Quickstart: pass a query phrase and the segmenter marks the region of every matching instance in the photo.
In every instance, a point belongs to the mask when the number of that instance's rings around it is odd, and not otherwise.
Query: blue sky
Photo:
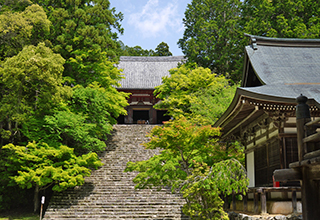
[[[181,50],[177,44],[178,40],[183,37],[184,28],[182,22],[187,5],[187,4],[191,3],[191,0],[110,0],[111,6],[116,8],[116,12],[122,12],[124,15],[124,19],[122,22],[122,26],[124,29],[124,34],[119,36],[119,39],[125,44],[131,47],[136,46],[140,46],[144,49],[152,49],[154,50],[159,43],[164,42],[168,44],[170,50],[175,56],[179,55],[183,55]]]

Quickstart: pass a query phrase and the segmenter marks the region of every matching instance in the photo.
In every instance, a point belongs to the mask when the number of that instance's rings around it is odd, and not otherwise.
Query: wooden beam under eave
[[[300,171],[301,170],[285,169],[278,169],[280,170],[275,170],[273,173],[275,181],[297,181],[302,180],[302,175]]]
[[[255,106],[254,110],[246,117],[244,119],[231,129],[225,134],[224,133],[223,137],[229,136],[228,135],[241,125],[242,125],[242,123],[246,121],[259,110],[259,107],[257,106]]]
[[[286,128],[296,128],[296,123],[286,123],[285,121],[284,126]]]
[[[320,118],[317,119],[312,121],[311,121],[305,124],[305,126],[309,126],[316,125],[320,123]]]
[[[318,157],[320,157],[320,150],[316,150],[318,151],[313,151],[305,154],[303,159],[306,160],[306,159],[310,159]]]
[[[320,140],[320,133],[318,133],[320,132],[316,133],[307,137],[306,136],[303,140],[304,143],[307,143],[310,142],[308,143],[313,142],[319,142]]]

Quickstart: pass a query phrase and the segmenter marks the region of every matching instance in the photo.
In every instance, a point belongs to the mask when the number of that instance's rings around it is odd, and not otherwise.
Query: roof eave
[[[245,33],[244,35],[248,37],[250,37],[251,41],[250,44],[252,44],[254,38],[255,39],[254,41],[257,45],[276,46],[281,46],[286,47],[284,46],[293,47],[320,47],[320,39],[310,39],[290,38],[277,38],[265,37],[247,34]]]
[[[227,121],[233,114],[241,104],[241,97],[238,90],[240,89],[238,88],[237,87],[236,93],[231,103],[227,109],[221,117],[217,120],[213,126],[216,127],[222,127],[225,121]]]

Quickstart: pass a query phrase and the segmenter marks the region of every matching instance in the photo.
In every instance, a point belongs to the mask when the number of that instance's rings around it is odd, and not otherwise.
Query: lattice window
[[[268,169],[268,180],[267,178],[268,184],[273,185],[273,177],[272,179],[273,173],[274,171],[281,168],[280,151],[279,141],[277,139],[273,139],[273,141],[269,144],[268,149],[269,164]]]
[[[280,156],[279,143],[278,141],[275,137],[272,141],[267,144],[263,146],[256,149],[254,153],[255,169],[255,185],[258,186],[272,186],[273,182],[272,178],[273,172],[274,170],[279,169],[280,169]]]
[[[295,137],[286,137],[285,140],[285,154],[286,158],[285,163],[285,168],[289,168],[289,164],[293,162],[295,162],[299,160],[298,157],[298,153],[297,138]]]
[[[261,186],[265,184],[266,184],[267,180],[268,165],[267,162],[267,153],[266,146],[263,146],[255,150],[254,154],[255,168],[255,185],[257,186]]]

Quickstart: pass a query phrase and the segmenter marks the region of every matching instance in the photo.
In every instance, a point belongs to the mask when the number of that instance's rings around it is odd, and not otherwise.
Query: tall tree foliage
[[[140,46],[138,46],[130,47],[126,45],[127,46],[123,46],[123,50],[121,54],[123,56],[153,56],[155,52],[151,49],[150,50],[144,49]]]
[[[120,22],[122,18],[122,13],[116,13],[114,8],[109,8],[110,4],[109,0],[83,1],[74,1],[36,0],[32,3],[28,0],[8,0],[0,5],[0,86],[2,92],[0,96],[0,136],[1,146],[0,153],[13,152],[15,159],[7,162],[1,156],[0,163],[6,165],[21,162],[20,166],[12,166],[1,170],[1,174],[16,179],[9,184],[15,183],[23,187],[42,187],[37,183],[72,181],[62,184],[60,189],[82,184],[81,178],[58,177],[59,166],[64,163],[74,166],[73,168],[79,167],[79,175],[88,175],[89,170],[84,170],[85,153],[102,151],[106,146],[104,142],[113,125],[120,114],[127,114],[123,107],[127,105],[127,94],[117,91],[115,87],[119,86],[118,81],[123,77],[115,65],[116,56],[118,52],[117,32],[122,33]],[[43,168],[52,162],[57,164],[56,174],[42,177]],[[6,202],[10,199],[2,196],[6,189],[7,182],[0,180],[0,209],[4,208],[1,203]],[[19,157],[19,152],[30,147],[30,157]],[[61,151],[68,151],[71,158],[60,155]],[[24,169],[24,174],[17,177],[12,171],[21,174]],[[69,167],[72,174],[77,174],[76,170]],[[54,155],[44,155],[46,151]],[[70,147],[74,148],[71,153]],[[42,157],[43,161],[36,156]]]
[[[7,59],[0,70],[0,80],[2,92],[0,98],[0,131],[2,144],[9,141],[15,143],[21,140],[21,126],[27,119],[30,115],[39,115],[42,117],[47,114],[53,109],[59,105],[70,92],[67,87],[62,86],[62,76],[64,60],[60,55],[54,53],[42,43],[37,46],[27,46],[16,56]]]
[[[32,4],[28,1],[20,1],[10,4],[4,4],[0,10],[0,61],[7,57],[10,57],[18,54],[19,50],[20,52],[24,46],[31,45],[36,45],[40,42],[44,41],[49,32],[50,25],[51,25],[43,8],[36,4]]]
[[[0,12],[0,18],[4,21],[0,26],[3,31],[0,35],[0,40],[3,40],[3,56],[4,60],[0,70],[2,74],[0,80],[3,91],[0,101],[2,105],[0,110],[3,112],[0,125],[1,141],[19,143],[37,135],[31,133],[39,131],[45,123],[44,119],[54,115],[67,115],[55,113],[63,111],[70,112],[92,125],[101,129],[91,130],[90,134],[96,136],[101,140],[106,137],[103,134],[110,132],[112,124],[116,123],[115,117],[126,113],[123,108],[127,104],[126,100],[127,94],[117,91],[114,87],[119,86],[118,82],[122,77],[121,73],[110,59],[115,56],[114,50],[117,46],[116,33],[111,31],[112,27],[122,31],[120,24],[122,13],[116,14],[114,9],[109,9],[109,1],[103,0],[85,2],[71,1],[37,1],[40,5],[45,6],[47,16],[41,6],[33,4],[27,0],[13,0],[5,3]],[[79,106],[75,101],[80,91],[92,91]],[[24,123],[26,139],[14,139],[18,136],[21,138],[20,127]],[[39,41],[47,41],[46,45],[42,43],[35,47],[27,46]],[[83,112],[84,102],[95,107],[85,108],[87,112]],[[69,86],[79,85],[72,92]],[[49,26],[51,30],[50,37],[44,33],[49,31]],[[58,137],[64,142],[62,135]],[[96,150],[102,150],[100,145]],[[67,100],[73,96],[72,101]],[[47,47],[51,46],[53,51]],[[106,117],[105,121],[100,119]]]
[[[293,0],[275,1],[261,0],[257,1],[247,0],[244,3],[244,31],[247,33],[269,37],[288,38],[320,38],[320,10],[318,6],[318,1],[310,0]]]
[[[121,41],[119,41],[119,43],[121,47],[121,51],[123,52],[119,53],[123,56],[172,56],[172,53],[170,52],[168,44],[164,42],[162,42],[154,49],[156,50],[149,49],[151,50],[144,49],[140,46],[128,47],[130,46],[124,45],[125,44]]]
[[[290,38],[320,38],[320,11],[318,5],[318,1],[312,0],[286,0],[282,1],[278,0],[274,1],[266,0],[247,0],[243,1],[235,0],[230,0],[226,1],[220,0],[193,0],[187,7],[183,21],[185,28],[184,36],[177,43],[189,61],[195,62],[200,66],[209,68],[219,75],[221,74],[232,80],[233,84],[239,82],[241,78],[243,58],[243,47],[248,44],[248,39],[244,38],[244,33],[269,37]]]
[[[66,59],[64,75],[69,77],[73,84],[82,84],[99,74],[105,70],[104,64],[108,58],[111,62],[117,60],[117,55],[115,52],[119,45],[116,41],[117,37],[117,33],[112,31],[124,32],[120,24],[123,16],[122,13],[116,13],[114,8],[110,8],[110,2],[107,0],[92,0],[78,1],[74,0],[70,1],[64,0],[35,0],[36,3],[43,7],[46,11],[49,19],[52,23],[49,41],[53,44],[53,50],[61,55]]]
[[[169,115],[174,117],[178,117],[182,115],[200,124],[213,124],[229,105],[233,97],[236,86],[230,86],[228,81],[225,77],[212,73],[209,68],[197,67],[193,67],[189,65],[182,65],[181,67],[172,69],[169,71],[170,75],[162,79],[162,85],[156,87],[154,94],[162,101],[155,105],[155,108],[167,110]]]
[[[240,80],[241,64],[242,60],[241,56],[243,48],[239,43],[239,39],[243,37],[239,24],[239,21],[241,17],[241,1],[237,0],[193,0],[187,7],[183,21],[185,27],[184,36],[177,42],[182,51],[190,62],[194,62],[203,67],[210,69],[219,75],[223,75],[231,79],[236,82]]]
[[[77,86],[73,88],[72,96],[68,103],[65,107],[57,109],[53,114],[42,117],[29,117],[23,127],[23,133],[28,139],[47,143],[51,146],[59,147],[61,144],[64,145],[71,146],[75,149],[75,153],[78,154],[94,151],[95,152],[102,152],[106,147],[105,140],[112,129],[112,125],[116,123],[116,118],[121,114],[127,113],[123,107],[127,105],[126,101],[123,97],[118,95],[118,93],[114,88],[110,91],[108,91],[104,88],[97,85],[98,84],[93,84],[87,87]]]
[[[168,44],[164,42],[161,42],[155,49],[155,56],[172,56],[172,53],[170,52]]]

